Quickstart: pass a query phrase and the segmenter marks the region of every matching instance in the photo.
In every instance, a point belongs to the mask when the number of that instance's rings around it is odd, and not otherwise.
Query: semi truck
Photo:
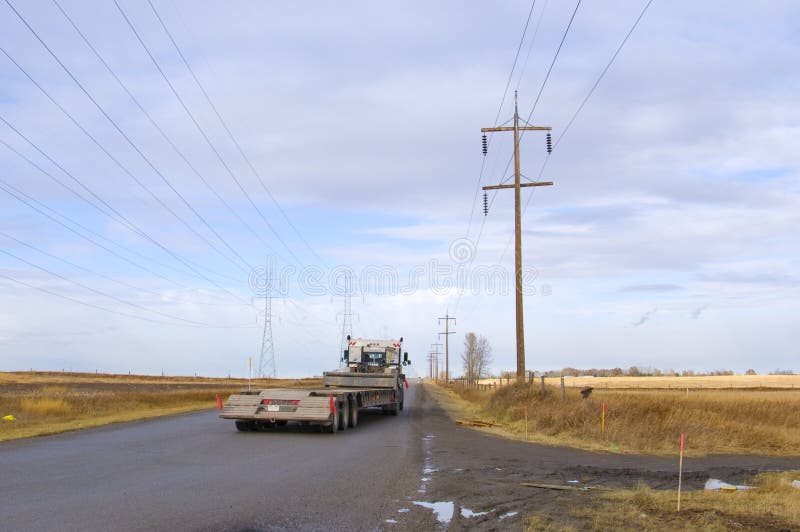
[[[367,408],[379,409],[386,415],[397,415],[404,407],[404,392],[408,385],[403,368],[411,363],[407,353],[402,351],[402,340],[352,338],[347,336],[347,346],[341,359],[342,365],[340,369],[323,372],[323,388],[310,389],[274,388],[242,391],[229,397],[219,414],[219,418],[235,420],[236,429],[240,431],[252,431],[286,425],[290,423],[319,426],[323,432],[335,433],[343,430],[356,428],[360,411]]]

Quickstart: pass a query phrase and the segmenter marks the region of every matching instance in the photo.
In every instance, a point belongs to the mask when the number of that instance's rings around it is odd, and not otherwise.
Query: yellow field
[[[601,389],[721,389],[751,388],[800,389],[800,375],[733,375],[731,376],[675,376],[633,377],[565,377],[565,386],[572,388],[582,388],[586,386]],[[483,379],[479,381],[481,385],[492,384],[499,386],[507,385],[510,381],[506,379]],[[561,380],[557,377],[549,377],[545,379],[546,385],[559,386]],[[538,378],[535,384],[540,384]],[[510,382],[513,383],[513,377]]]
[[[456,415],[484,418],[501,424],[497,431],[520,440],[525,438],[525,408],[528,413],[528,440],[546,444],[565,445],[586,449],[630,453],[675,454],[680,433],[685,433],[687,441],[687,453],[694,456],[719,453],[800,456],[800,390],[743,390],[695,389],[687,394],[685,389],[677,390],[595,389],[589,400],[583,400],[577,389],[566,389],[566,400],[562,401],[558,387],[548,385],[546,397],[542,398],[539,386],[511,385],[487,392],[455,387],[448,389],[438,388],[457,411]],[[601,424],[603,403],[606,407],[605,426]]]
[[[0,441],[62,432],[120,422],[214,408],[217,394],[224,400],[230,394],[247,388],[247,379],[223,379],[184,377],[168,377],[62,373],[22,372],[18,373],[0,373],[0,418],[13,415],[14,421],[0,420]],[[253,389],[285,386],[300,387],[321,386],[321,379],[268,379],[251,381]]]

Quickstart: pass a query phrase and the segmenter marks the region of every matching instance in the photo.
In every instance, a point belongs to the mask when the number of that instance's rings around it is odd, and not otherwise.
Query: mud
[[[456,426],[432,396],[430,389],[420,386],[417,391],[419,406],[424,412],[418,430],[423,457],[417,494],[398,503],[398,514],[390,517],[398,523],[385,524],[385,528],[438,530],[520,530],[525,517],[534,513],[548,515],[557,526],[585,527],[586,523],[574,517],[571,510],[578,506],[598,504],[598,491],[552,490],[522,486],[521,482],[531,482],[605,488],[633,488],[642,483],[656,489],[674,489],[677,485],[678,458],[594,453],[563,447],[551,447],[506,439],[465,427]],[[800,468],[800,458],[744,456],[708,456],[684,461],[684,489],[702,489],[708,477],[721,478],[734,483],[745,483],[758,472]]]

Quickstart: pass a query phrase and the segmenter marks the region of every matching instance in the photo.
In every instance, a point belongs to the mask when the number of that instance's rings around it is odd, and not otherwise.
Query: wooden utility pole
[[[439,335],[445,335],[445,369],[444,373],[445,383],[449,383],[449,335],[455,334],[455,331],[449,331],[449,323],[451,320],[455,322],[456,318],[448,316],[450,315],[447,312],[445,317],[439,317],[439,322],[440,326],[443,319],[445,323],[445,332],[439,332]]]
[[[435,381],[438,382],[439,378],[439,348],[443,345],[439,343],[432,343],[431,346],[433,355],[435,360],[434,367],[435,377]]]
[[[482,187],[484,191],[491,190],[513,188],[515,201],[515,276],[516,310],[517,380],[524,381],[526,367],[525,358],[524,335],[523,303],[522,292],[522,240],[521,217],[521,187],[551,186],[553,181],[521,183],[519,143],[520,137],[519,131],[551,131],[552,127],[527,125],[519,126],[520,119],[518,114],[517,95],[515,90],[515,107],[512,127],[494,127],[481,129],[482,133],[492,132],[513,131],[514,137],[514,173],[515,181],[513,185],[495,185]]]

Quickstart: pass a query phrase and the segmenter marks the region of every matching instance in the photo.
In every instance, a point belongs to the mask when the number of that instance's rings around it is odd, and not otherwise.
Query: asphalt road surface
[[[589,453],[506,440],[454,425],[419,383],[407,391],[406,408],[399,416],[361,415],[358,427],[332,435],[294,429],[251,433],[237,433],[232,421],[219,420],[213,411],[109,426],[102,428],[0,444],[0,530],[351,530],[520,529],[526,510],[567,512],[575,495],[558,492],[544,493],[519,486],[521,480],[563,481],[578,476],[585,482],[624,486],[643,480],[657,487],[669,487],[677,465],[674,460]],[[718,457],[687,462],[688,483],[697,487],[712,473],[728,480],[737,480],[750,471],[777,468],[800,468],[799,459]]]

